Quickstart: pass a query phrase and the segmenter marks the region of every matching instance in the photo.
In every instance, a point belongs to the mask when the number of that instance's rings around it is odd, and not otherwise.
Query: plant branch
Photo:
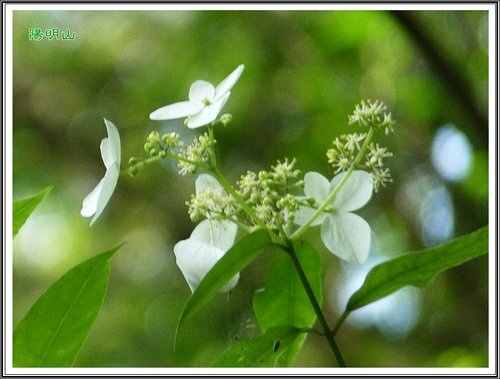
[[[323,330],[323,334],[327,340],[332,351],[340,367],[346,367],[345,363],[340,350],[337,345],[332,332],[317,300],[313,290],[309,282],[292,245],[290,244],[287,248],[283,248],[285,252],[289,255],[297,272],[308,297]]]

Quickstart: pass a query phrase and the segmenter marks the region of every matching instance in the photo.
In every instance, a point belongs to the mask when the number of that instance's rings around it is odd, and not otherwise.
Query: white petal
[[[94,223],[101,214],[109,201],[116,187],[120,172],[118,164],[114,164],[108,168],[105,175],[103,179],[103,183],[97,204],[96,212],[92,221],[90,225]]]
[[[310,207],[304,206],[300,206],[296,211],[294,220],[295,224],[300,225],[304,225],[312,216],[316,210],[316,209]],[[316,218],[311,225],[311,226],[315,226],[320,225],[323,221],[325,216],[324,212],[323,214]]]
[[[118,130],[114,124],[110,120],[104,119],[107,130],[109,143],[109,154],[112,160],[120,165],[121,157],[121,147],[120,136]]]
[[[214,86],[210,83],[206,81],[202,80],[196,80],[191,86],[189,92],[189,100],[196,104],[200,103],[206,105],[205,102],[206,101],[212,102],[214,100],[215,90]]]
[[[329,194],[329,188],[330,184],[328,180],[322,175],[316,172],[311,171],[305,174],[304,179],[304,192],[307,198],[314,198],[318,205],[322,204]]]
[[[176,257],[176,262],[184,276],[192,292],[196,289],[199,284],[208,272],[224,254],[222,250],[199,241],[193,240],[192,238],[178,242],[174,247],[174,253]],[[236,274],[225,286],[221,288],[220,292],[227,292],[235,286],[239,278],[239,274]]]
[[[104,120],[107,129],[108,137],[101,140],[100,149],[102,158],[106,168],[106,172],[104,176],[96,186],[85,198],[82,203],[81,216],[88,217],[94,216],[90,224],[91,226],[101,214],[112,195],[116,186],[118,180],[120,168],[121,152],[121,148],[119,132],[114,124],[105,118]]]
[[[244,66],[245,65],[241,64],[218,85],[215,89],[215,100],[216,100],[222,97],[228,92],[229,92],[238,80],[242,73],[244,69]]]
[[[105,207],[109,201],[116,187],[119,175],[119,169],[118,164],[114,164],[108,168],[105,175],[97,185],[83,201],[82,205],[81,216],[88,217],[94,216],[90,223],[91,227],[102,213]]]
[[[207,219],[200,222],[191,233],[190,238],[191,240],[195,240],[199,242],[204,242],[202,243],[210,244],[211,240],[211,233],[210,220]]]
[[[203,103],[193,103],[189,101],[183,101],[164,106],[152,112],[149,116],[151,120],[168,120],[180,118],[189,116],[195,114],[199,112],[203,109]]]
[[[225,103],[229,97],[230,93],[229,91],[225,96],[213,103],[209,105],[204,107],[200,112],[191,116],[187,120],[187,126],[192,129],[200,127],[208,124],[212,122],[216,119]]]
[[[334,209],[342,211],[353,211],[359,209],[367,203],[371,197],[373,189],[373,180],[370,174],[364,171],[358,170],[357,171],[353,171],[347,181],[339,191],[332,204]],[[330,185],[330,191],[332,191],[347,173],[341,173],[333,179]]]
[[[96,212],[98,199],[101,192],[104,179],[103,177],[95,187],[84,199],[82,203],[81,215],[84,217],[89,217],[93,216]]]
[[[234,241],[237,233],[237,225],[230,221],[224,220],[212,222],[213,228],[213,245],[221,249],[226,252],[234,245]]]
[[[212,107],[214,107],[214,109],[217,109],[217,113],[218,115],[226,103],[230,96],[231,92],[229,91],[224,94],[224,95],[213,102]]]
[[[321,228],[321,237],[323,242],[330,252],[342,259],[352,263],[361,263],[365,261],[369,252],[371,236],[371,230],[369,225],[364,219],[357,215],[352,213],[335,213],[325,218]]]
[[[195,187],[196,193],[197,195],[201,193],[205,190],[207,189],[211,189],[217,192],[219,192],[225,195],[226,195],[226,193],[224,189],[220,183],[212,176],[208,174],[200,174],[197,178],[195,182]]]
[[[190,239],[205,243],[218,248],[225,252],[233,246],[237,231],[237,225],[229,221],[223,220],[210,220],[206,219],[199,223],[192,232]]]
[[[101,140],[100,147],[101,156],[103,161],[106,168],[110,167],[113,163],[115,163],[114,159],[112,155],[109,140],[109,138],[105,138]]]
[[[176,257],[176,262],[184,276],[192,292],[194,291],[201,281],[208,272],[222,256],[223,252],[202,242],[189,239],[178,242],[174,247],[174,253]]]
[[[109,121],[104,119],[107,129],[108,137],[101,140],[100,148],[101,154],[102,159],[106,168],[107,168],[116,163],[120,163],[121,156],[120,137],[117,129],[114,124]]]

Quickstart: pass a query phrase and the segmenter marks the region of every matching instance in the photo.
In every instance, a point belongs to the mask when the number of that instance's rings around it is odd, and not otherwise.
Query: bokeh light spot
[[[451,124],[446,124],[439,128],[433,140],[431,155],[433,164],[437,172],[444,179],[453,182],[458,182],[466,178],[470,170],[472,162],[472,151],[470,143],[466,136]]]
[[[421,207],[420,221],[422,229],[421,231],[424,242],[427,246],[432,246],[444,242],[452,237],[454,228],[454,207],[449,192],[444,186],[440,186],[429,191],[424,200]]]

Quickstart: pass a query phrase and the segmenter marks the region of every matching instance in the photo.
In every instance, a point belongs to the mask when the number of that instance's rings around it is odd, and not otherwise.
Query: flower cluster
[[[329,162],[334,169],[334,173],[337,174],[341,172],[346,171],[350,168],[361,148],[361,143],[366,137],[366,133],[357,134],[356,132],[351,134],[345,134],[338,137],[333,140],[332,143],[334,147],[327,150],[326,154]]]
[[[352,133],[353,134],[342,135],[336,138],[332,143],[334,147],[327,150],[326,154],[328,161],[334,169],[335,175],[347,171],[352,167],[365,170],[372,174],[375,193],[378,192],[380,186],[384,186],[388,183],[392,181],[389,168],[384,167],[384,159],[394,155],[384,147],[382,147],[377,143],[371,143],[367,146],[366,153],[363,160],[359,163],[355,165],[355,159],[361,152],[361,142],[366,138],[366,134],[362,134]]]
[[[386,158],[392,157],[393,154],[385,148],[370,141],[374,130],[385,129],[386,133],[393,130],[394,121],[391,118],[390,113],[386,113],[386,107],[382,102],[378,101],[372,102],[369,100],[357,104],[353,113],[349,118],[349,124],[356,123],[363,127],[368,127],[370,132],[364,133],[356,133],[344,134],[339,137],[335,138],[332,142],[333,147],[327,150],[326,154],[328,161],[334,169],[335,174],[337,174],[355,169],[360,169],[369,172],[372,176],[374,192],[378,192],[380,186],[384,186],[392,180],[389,169],[384,166]]]
[[[161,138],[159,132],[155,130],[151,132],[148,136],[144,146],[145,151],[151,156],[157,156],[166,157],[167,153],[183,145],[179,134],[175,132],[171,132],[163,135]]]
[[[268,171],[260,171],[257,175],[255,172],[249,171],[241,177],[237,184],[238,185],[237,192],[241,199],[252,208],[255,214],[270,230],[287,235],[291,229],[296,211],[299,205],[297,200],[293,193],[297,193],[303,186],[303,181],[300,179],[301,171],[294,168],[296,160],[289,161],[286,158],[283,163],[279,161]],[[257,226],[254,219],[253,226]]]
[[[386,134],[393,131],[394,121],[392,120],[391,113],[386,113],[387,107],[383,102],[377,100],[373,102],[370,100],[362,101],[356,105],[353,114],[349,116],[349,125],[357,123],[361,126],[366,127],[370,127],[378,129],[384,129]]]
[[[384,159],[388,158],[393,156],[393,153],[388,151],[387,148],[379,146],[379,144],[371,143],[368,148],[368,151],[365,157],[364,167],[371,173],[373,177],[374,187],[375,192],[378,192],[380,185],[384,186],[388,183],[392,182],[392,177],[391,177],[389,168],[384,168]]]
[[[190,201],[186,202],[188,208],[188,212],[192,221],[198,221],[203,218],[214,219],[231,219],[234,214],[237,207],[236,201],[229,195],[215,178],[207,174],[202,174],[197,177],[195,184],[196,195],[192,195]]]
[[[216,141],[207,133],[195,137],[190,144],[185,147],[179,134],[175,132],[171,132],[160,136],[159,132],[155,130],[150,133],[145,143],[144,148],[150,157],[155,157],[162,159],[169,157],[173,158],[177,160],[180,175],[195,174],[200,167],[208,167],[209,162],[213,153],[213,147]],[[129,160],[129,173],[135,175],[138,169],[144,165],[144,160],[135,157]]]
[[[194,138],[191,144],[179,152],[178,159],[179,174],[184,175],[197,173],[198,167],[207,165],[213,152],[213,147],[216,141],[210,137],[208,133],[204,133],[204,134]]]

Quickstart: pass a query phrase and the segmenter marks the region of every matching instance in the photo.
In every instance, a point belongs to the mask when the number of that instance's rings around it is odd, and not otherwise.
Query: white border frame
[[[3,374],[18,376],[66,376],[70,375],[99,376],[135,376],[139,375],[158,376],[170,375],[181,376],[232,376],[236,375],[325,376],[330,375],[355,376],[432,376],[443,375],[459,377],[475,375],[490,376],[498,374],[497,369],[498,339],[497,318],[498,314],[497,271],[498,264],[496,250],[498,205],[496,194],[498,179],[497,175],[498,107],[498,68],[497,55],[498,37],[497,33],[498,11],[496,2],[475,4],[454,3],[419,4],[374,4],[370,3],[358,4],[317,4],[265,4],[217,4],[209,3],[187,4],[130,4],[126,3],[88,4],[19,4],[3,3],[4,31],[4,57],[5,63],[3,75],[5,113],[3,117],[5,123],[4,134],[5,147],[4,198],[5,204],[4,247],[4,303],[6,311],[3,328],[5,333],[4,348],[5,354],[3,358],[4,367]],[[425,10],[481,10],[489,12],[489,178],[490,229],[489,238],[490,253],[489,258],[489,368],[452,369],[446,368],[281,368],[250,369],[194,368],[82,368],[64,369],[46,368],[12,368],[12,278],[12,239],[12,219],[6,215],[12,215],[12,152],[12,93],[13,87],[12,30],[13,10],[67,10],[71,11],[84,10],[168,10],[172,11],[187,10]]]

